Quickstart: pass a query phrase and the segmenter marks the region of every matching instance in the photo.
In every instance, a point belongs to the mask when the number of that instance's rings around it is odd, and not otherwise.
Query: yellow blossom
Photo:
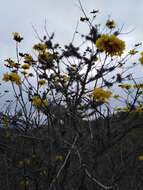
[[[41,52],[43,53],[39,53],[38,58],[41,63],[47,63],[48,60],[49,62],[53,60],[55,57],[56,56],[48,52]]]
[[[143,66],[143,52],[139,53],[141,54],[141,57],[139,59],[140,62]]]
[[[118,85],[120,87],[125,89],[129,89],[133,86],[129,84],[124,83],[126,84],[122,84]]]
[[[138,158],[138,160],[143,161],[143,155],[139,155]]]
[[[129,51],[130,56],[131,55],[134,55],[139,52],[135,49],[133,49]]]
[[[135,113],[136,112],[142,113],[143,111],[143,105],[139,105],[141,106],[137,106],[135,109]]]
[[[30,54],[26,54],[24,57],[24,62],[27,63],[31,64],[35,64],[36,62]]]
[[[61,79],[57,76],[54,76],[53,80],[56,82],[59,82],[60,80]]]
[[[20,67],[25,70],[26,70],[30,69],[30,65],[28,64],[24,64]]]
[[[10,59],[6,59],[5,61],[9,67],[13,67],[18,68],[20,64],[16,63],[16,62],[9,58]]]
[[[63,159],[65,158],[61,155],[57,155],[55,159],[61,161],[65,160]]]
[[[34,95],[32,99],[32,102],[35,107],[40,107],[38,106],[45,107],[46,107],[48,103],[46,99],[43,99],[38,96],[39,95]]]
[[[29,186],[30,182],[28,179],[24,179],[20,181],[20,185],[23,186]]]
[[[47,48],[46,44],[40,43],[36,44],[33,46],[34,51],[35,50],[40,51],[45,51]]]
[[[46,84],[46,81],[43,79],[42,79],[38,81],[38,83],[41,87],[42,86]]]
[[[10,81],[11,81],[17,84],[17,85],[21,84],[21,78],[16,72],[12,72],[8,75],[10,76]]]
[[[98,38],[96,42],[96,46],[99,50],[104,51],[109,55],[112,56],[120,56],[122,55],[125,48],[125,42],[121,40],[117,37],[115,35],[103,34],[104,35],[100,35],[102,36]]]
[[[74,72],[75,70],[76,72],[77,68],[76,64],[71,64],[71,68]]]
[[[12,35],[13,35],[13,39],[18,42],[21,42],[23,39],[23,37],[21,37],[20,33],[16,32],[13,32]]]
[[[18,85],[22,84],[21,83],[21,78],[16,72],[13,72],[9,73],[5,73],[3,76],[3,80],[7,82],[10,81],[16,83]]]
[[[143,88],[143,83],[139,83],[141,84],[136,84],[132,86],[135,88]]]
[[[9,81],[10,77],[8,73],[4,73],[2,81],[3,80],[7,82]]]
[[[112,29],[116,27],[116,24],[114,20],[107,20],[106,25],[109,29]]]
[[[62,81],[65,82],[67,82],[69,79],[68,75],[65,74],[60,77],[62,77]]]
[[[92,98],[98,101],[104,101],[108,99],[112,96],[112,92],[108,90],[104,90],[103,88],[97,87],[99,88],[95,88],[94,90],[90,95]]]

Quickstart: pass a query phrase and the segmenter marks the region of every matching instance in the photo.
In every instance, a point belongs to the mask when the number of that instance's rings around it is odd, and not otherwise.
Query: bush
[[[1,175],[1,185],[2,189],[31,189],[42,190],[47,189],[51,190],[58,189],[72,189],[76,190],[85,189],[131,189],[131,179],[135,180],[135,188],[142,187],[141,177],[140,175],[142,163],[141,145],[142,141],[138,136],[132,139],[132,130],[141,130],[142,120],[140,114],[143,110],[142,99],[142,92],[143,84],[135,81],[134,75],[129,72],[129,69],[134,67],[139,64],[143,64],[143,53],[141,53],[138,64],[129,65],[128,61],[132,57],[139,53],[140,44],[135,44],[133,48],[127,52],[125,43],[120,37],[121,31],[118,29],[114,20],[107,20],[103,30],[101,25],[96,23],[96,17],[99,12],[95,10],[91,12],[91,16],[87,17],[80,3],[84,16],[79,19],[89,28],[89,33],[85,35],[81,35],[77,30],[75,31],[73,41],[63,47],[58,43],[53,43],[54,34],[49,35],[45,28],[46,35],[32,46],[34,51],[33,55],[28,52],[21,52],[20,48],[20,44],[23,38],[18,32],[13,32],[13,39],[16,44],[17,61],[9,58],[4,62],[8,70],[3,76],[3,81],[12,83],[11,84],[14,95],[14,100],[12,103],[11,110],[7,109],[5,113],[1,113],[1,122],[4,129],[1,129]],[[74,44],[74,39],[76,35],[80,36],[81,42],[78,46]],[[116,102],[114,108],[112,102]],[[115,90],[120,93],[114,93]]]

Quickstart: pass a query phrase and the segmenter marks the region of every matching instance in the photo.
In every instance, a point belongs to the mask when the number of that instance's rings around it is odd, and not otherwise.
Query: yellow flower
[[[141,106],[141,105],[135,108],[135,112],[137,112],[142,113],[143,111],[143,105]]]
[[[56,57],[54,55],[48,52],[41,52],[43,53],[39,53],[38,58],[41,63],[46,63],[47,61],[51,61]]]
[[[40,43],[36,44],[33,46],[33,48],[34,50],[39,51],[45,51],[47,48],[46,44]]]
[[[139,59],[140,62],[143,66],[143,52],[139,53],[141,54],[141,57]]]
[[[76,64],[71,64],[71,68],[74,72],[75,70],[76,72],[77,68]]]
[[[36,62],[30,54],[26,54],[24,57],[24,62],[27,63],[32,64],[36,64]]]
[[[143,155],[139,155],[138,158],[138,160],[143,161]]]
[[[136,84],[132,86],[135,88],[143,88],[143,83],[139,83],[141,84]]]
[[[134,49],[130,50],[129,53],[131,55],[136,55],[134,54],[138,53],[138,51]]]
[[[129,84],[119,84],[121,85],[117,85],[122,88],[129,89],[133,86]]]
[[[116,27],[116,22],[115,24],[114,20],[107,20],[106,25],[109,29],[112,29]]]
[[[41,86],[46,84],[46,81],[43,79],[42,79],[38,81],[38,84]]]
[[[48,103],[46,99],[43,99],[41,98],[37,95],[35,95],[34,97],[33,95],[32,102],[35,107],[40,107],[38,106],[45,107],[46,107]]]
[[[28,179],[24,179],[20,181],[20,185],[23,186],[29,186],[30,182]]]
[[[125,48],[125,42],[121,40],[117,37],[115,35],[103,34],[104,35],[100,35],[102,36],[98,38],[96,42],[96,46],[99,50],[104,51],[109,55],[112,56],[120,56],[122,55]]]
[[[33,96],[32,101],[34,106],[39,106],[41,103],[41,98],[38,96]]]
[[[56,82],[59,82],[60,80],[61,79],[57,76],[54,76],[53,80]]]
[[[30,69],[30,65],[28,64],[24,64],[20,67],[25,70],[26,70]]]
[[[4,73],[2,81],[3,80],[7,82],[10,80],[10,77],[8,73]]]
[[[21,83],[21,78],[16,72],[12,72],[8,75],[10,76],[10,81],[11,81],[17,84],[18,85],[22,84]]]
[[[55,159],[61,161],[65,160],[63,159],[65,158],[61,155],[57,155]]]
[[[12,35],[13,35],[13,39],[18,42],[21,42],[23,39],[23,37],[21,37],[20,33],[16,32],[13,32]]]
[[[16,72],[13,72],[9,73],[5,73],[3,77],[3,80],[7,82],[9,81],[13,82],[18,85],[22,84],[21,83],[21,78]]]
[[[54,65],[53,66],[53,61],[56,57],[57,56],[53,54],[46,51],[44,52],[41,53],[41,51],[38,56],[38,60],[40,64],[42,64],[46,66],[46,69],[51,69]]]
[[[4,61],[8,63],[7,64],[9,67],[13,67],[18,68],[20,64],[16,63],[11,59],[9,59],[11,58],[7,59]]]
[[[67,82],[69,79],[68,75],[64,74],[63,76],[62,74],[62,80],[63,82]]]
[[[107,90],[101,89],[103,88],[97,87],[99,88],[95,88],[94,90],[90,95],[92,98],[98,101],[104,101],[108,99],[112,96],[112,92]]]

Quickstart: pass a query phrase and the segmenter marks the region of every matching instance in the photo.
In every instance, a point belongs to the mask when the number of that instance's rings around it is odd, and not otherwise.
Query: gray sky
[[[1,25],[0,34],[0,55],[1,59],[11,56],[15,53],[14,44],[11,38],[11,33],[15,31],[21,32],[26,40],[22,42],[22,47],[30,47],[34,41],[36,41],[31,24],[32,22],[37,29],[42,36],[44,33],[44,20],[47,19],[47,27],[50,32],[56,32],[56,39],[60,41],[67,42],[71,40],[74,29],[79,18],[82,14],[78,6],[78,0],[23,0],[25,1],[17,0],[5,0],[3,1],[1,0],[0,13],[0,21]],[[113,0],[81,0],[84,8],[87,13],[94,9],[99,9],[100,13],[97,18],[104,23],[108,16],[109,15],[118,22],[119,26],[123,24],[125,25],[124,30],[126,32],[135,28],[135,31],[127,35],[123,36],[131,46],[135,41],[143,41],[143,20],[142,22],[143,14],[143,0],[119,0],[121,1]]]
[[[5,0],[3,1],[1,0],[0,13],[0,21],[1,25],[0,32],[0,58],[1,62],[5,59],[9,57],[13,57],[15,54],[15,43],[13,42],[11,32],[20,32],[24,36],[24,40],[21,45],[21,49],[26,51],[30,50],[34,42],[37,42],[34,32],[32,28],[32,24],[35,26],[39,34],[42,36],[44,35],[44,26],[45,18],[47,21],[47,28],[50,33],[55,32],[55,39],[61,43],[70,42],[72,38],[75,27],[82,13],[79,7],[78,0],[20,0]],[[124,24],[123,32],[127,32],[133,29],[135,30],[131,33],[120,36],[125,40],[129,47],[133,46],[137,42],[143,41],[143,20],[142,22],[143,14],[143,0],[86,0],[81,0],[86,13],[88,14],[91,10],[95,9],[99,9],[100,11],[97,18],[98,23],[105,24],[106,21],[109,15],[116,21],[119,27],[120,27]],[[85,30],[82,23],[80,23],[79,30]]]

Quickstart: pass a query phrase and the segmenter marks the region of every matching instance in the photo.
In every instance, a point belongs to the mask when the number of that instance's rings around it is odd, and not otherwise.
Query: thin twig
[[[51,190],[51,189],[56,181],[59,177],[66,164],[69,157],[71,153],[71,152],[75,145],[77,141],[78,137],[76,134],[76,137],[75,137],[70,150],[68,152],[64,161],[64,162],[58,171],[56,177],[55,175],[55,179],[54,177],[50,185],[49,190]]]

